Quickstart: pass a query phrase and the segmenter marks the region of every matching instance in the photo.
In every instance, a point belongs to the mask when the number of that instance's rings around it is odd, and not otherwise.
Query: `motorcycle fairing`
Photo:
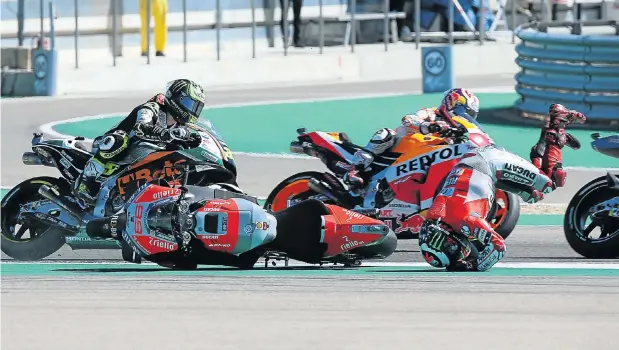
[[[276,237],[277,223],[274,217],[270,216],[256,204],[241,198],[232,198],[228,199],[212,199],[203,204],[194,214],[196,224],[194,230],[198,237],[204,244],[207,249],[225,252],[237,255],[273,241]]]
[[[74,181],[81,173],[86,163],[91,156],[89,152],[81,148],[81,144],[71,139],[54,139],[41,141],[34,138],[32,147],[33,151],[39,155],[44,163],[49,166],[56,166],[65,178],[70,181]]]
[[[364,246],[368,246],[381,243],[390,231],[389,227],[379,220],[371,218],[341,207],[327,204],[326,207],[330,214],[322,216],[321,238],[319,242],[327,244],[327,249],[325,253],[325,257],[332,257],[355,249]]]
[[[188,218],[192,220],[191,229],[202,243],[206,249],[238,255],[275,240],[277,225],[274,217],[268,214],[258,205],[242,198],[217,199],[201,198],[200,205],[192,210],[193,204],[189,204],[189,213]],[[150,229],[148,222],[149,213],[153,208],[176,201],[181,193],[181,189],[149,184],[145,184],[130,199],[126,210],[128,219],[126,229],[122,237],[143,255],[149,255],[174,251],[178,249],[176,239],[172,235],[159,233]],[[187,195],[188,203],[192,202],[192,196],[191,192]]]
[[[148,221],[149,213],[154,207],[173,203],[181,193],[180,189],[147,184],[141,187],[130,199],[126,211],[128,219],[123,234],[123,240],[131,246],[143,256],[145,256],[173,251],[178,249],[178,244],[174,236],[170,234],[164,234],[151,230]]]
[[[619,135],[613,135],[605,137],[596,139],[591,143],[592,148],[597,151],[610,157],[619,158]]]
[[[391,223],[393,228],[400,231],[398,227],[408,225],[417,228],[418,224],[410,224],[410,220],[418,221],[417,214],[425,215],[425,211],[431,204],[441,182],[465,153],[473,149],[495,143],[486,133],[477,122],[454,116],[453,120],[467,129],[468,139],[465,143],[449,144],[447,138],[431,134],[425,135],[418,133],[401,137],[396,145],[390,150],[376,157],[364,176],[368,190],[363,199],[363,208],[381,208],[380,220]],[[321,156],[326,159],[327,167],[336,174],[342,174],[351,163],[355,151],[362,148],[343,139],[339,133],[313,131],[300,136],[299,141],[311,142],[329,151]],[[300,181],[298,187],[288,190],[301,193],[307,189],[307,182]],[[342,162],[347,162],[345,166],[336,166]]]

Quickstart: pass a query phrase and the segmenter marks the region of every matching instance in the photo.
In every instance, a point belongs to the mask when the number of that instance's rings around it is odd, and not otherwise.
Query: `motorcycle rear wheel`
[[[312,178],[321,179],[323,176],[322,172],[308,171],[293,175],[284,180],[273,189],[265,201],[264,208],[265,209],[271,212],[277,212],[283,210],[288,207],[288,200],[302,201],[308,199],[309,197],[318,195],[319,194],[309,188],[309,182]],[[338,204],[336,203],[326,203],[329,204]]]
[[[45,199],[37,191],[43,185],[47,185],[57,190],[63,197],[71,192],[68,183],[57,178],[49,177],[36,177],[24,181],[16,186],[3,198],[0,212],[1,244],[1,250],[11,258],[22,261],[33,261],[42,259],[49,256],[57,251],[66,243],[65,236],[69,231],[56,227],[51,227],[47,224],[32,220],[20,224],[16,222],[20,206],[32,201]],[[30,233],[30,238],[20,239],[26,232]],[[16,225],[21,225],[16,233]]]
[[[496,193],[493,208],[490,212],[487,219],[493,229],[504,239],[505,239],[512,233],[516,226],[520,215],[520,204],[519,197],[512,193],[497,190]]]
[[[606,175],[597,178],[584,185],[574,196],[568,205],[564,219],[564,233],[570,247],[577,253],[584,257],[591,259],[612,259],[619,258],[619,219],[615,218],[609,218],[600,228],[602,232],[607,232],[610,234],[603,238],[593,239],[589,236],[584,234],[589,209],[599,203],[615,197],[619,195],[617,191],[610,190],[607,185]]]

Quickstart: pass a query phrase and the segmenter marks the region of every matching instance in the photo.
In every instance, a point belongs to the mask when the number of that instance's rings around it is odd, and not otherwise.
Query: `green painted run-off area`
[[[54,264],[40,263],[18,264],[4,263],[0,265],[2,276],[90,276],[94,275],[173,276],[281,276],[285,277],[302,276],[347,276],[404,276],[421,276],[441,274],[505,276],[563,276],[567,277],[578,276],[619,276],[619,269],[569,268],[512,268],[496,267],[487,272],[465,272],[461,273],[449,272],[429,267],[407,266],[386,266],[350,268],[316,267],[281,267],[257,268],[253,270],[239,270],[234,268],[206,267],[191,271],[173,270],[153,265],[113,264]],[[371,262],[366,264],[371,266]]]
[[[203,117],[210,119],[233,151],[240,152],[267,153],[289,153],[289,143],[296,139],[296,129],[302,127],[313,130],[346,132],[355,143],[364,145],[375,130],[384,127],[395,128],[403,115],[414,112],[420,108],[435,106],[440,100],[440,94],[399,96],[297,103],[285,103],[257,106],[212,108],[203,112]],[[485,123],[484,128],[496,142],[528,160],[530,148],[539,138],[539,127],[509,126]],[[580,150],[576,151],[566,147],[564,151],[564,166],[605,167],[616,167],[615,159],[599,154],[590,148],[590,134],[595,131],[571,130],[572,134],[579,138],[583,146]],[[93,138],[103,133],[118,122],[123,116],[112,118],[57,125],[55,129],[62,134],[77,135]],[[519,96],[515,93],[478,93],[482,108],[481,117],[491,109],[512,107]],[[603,136],[608,133],[601,130]]]

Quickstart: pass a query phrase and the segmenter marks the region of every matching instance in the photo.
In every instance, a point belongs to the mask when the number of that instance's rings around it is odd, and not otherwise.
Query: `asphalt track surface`
[[[619,289],[619,280],[615,277],[510,277],[474,276],[425,273],[404,273],[391,276],[232,277],[134,276],[90,276],[86,274],[46,277],[2,276],[2,345],[3,349],[259,349],[367,349],[387,346],[391,348],[525,349],[551,349],[614,348],[613,325],[619,313],[619,303],[615,302]],[[74,99],[2,102],[1,147],[1,185],[13,185],[36,174],[58,175],[55,169],[27,168],[21,164],[21,153],[29,149],[31,135],[43,123],[74,117],[128,110],[149,96],[125,96],[110,98],[83,97]],[[215,104],[409,91],[419,87],[418,80],[382,83],[289,87],[281,89],[221,91],[211,93],[211,103]],[[517,228],[508,241],[507,262],[585,261],[572,252],[558,227]],[[279,181],[294,172],[319,168],[307,161],[239,156],[240,184],[250,193],[263,196]],[[118,259],[119,251],[70,251],[65,248],[51,259]],[[458,84],[475,87],[512,85],[513,76],[458,79]],[[400,241],[398,251],[388,261],[420,261],[416,240]],[[557,202],[563,202],[583,183],[597,175],[573,171],[566,194],[556,193]]]
[[[525,277],[457,276],[408,273],[404,275],[385,276],[239,277],[104,276],[36,277],[3,277],[2,348],[7,350],[74,349],[254,349],[284,350],[295,349],[481,349],[616,349],[615,331],[619,305],[616,301],[619,279],[615,277]]]

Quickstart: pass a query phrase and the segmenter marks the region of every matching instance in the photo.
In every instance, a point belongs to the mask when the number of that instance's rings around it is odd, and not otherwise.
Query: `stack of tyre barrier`
[[[549,103],[561,103],[570,108],[579,110],[587,115],[589,124],[606,125],[616,127],[619,123],[619,27],[617,21],[585,21],[575,22],[528,23],[517,28],[516,35],[522,42],[515,47],[518,54],[516,62],[522,70],[515,77],[517,82],[516,90],[522,98],[517,102],[517,107],[525,117],[536,118],[547,114]]]

